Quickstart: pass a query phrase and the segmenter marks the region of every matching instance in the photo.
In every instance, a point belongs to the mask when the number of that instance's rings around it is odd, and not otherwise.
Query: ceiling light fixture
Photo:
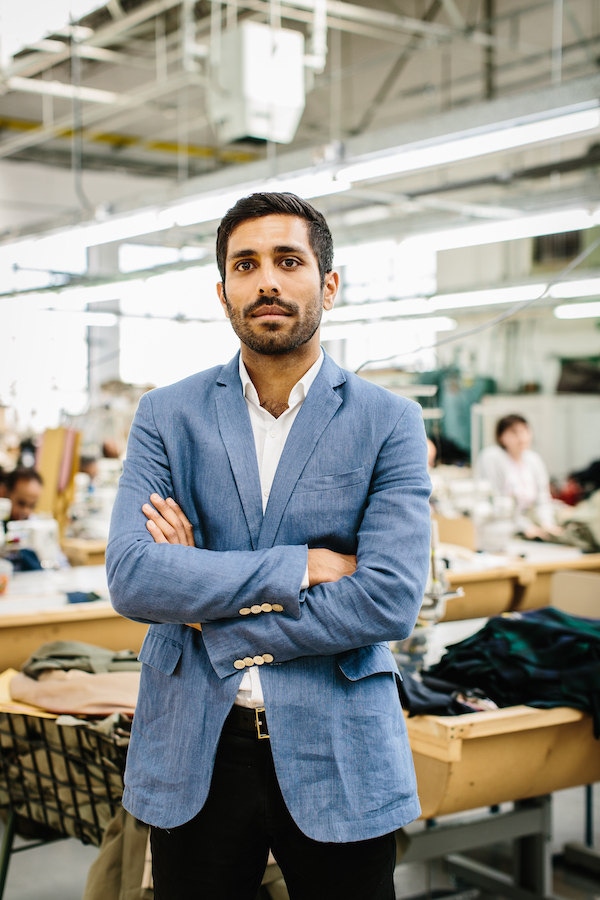
[[[43,241],[44,248],[51,248],[54,242],[58,252],[68,230],[70,246],[75,244],[82,248],[121,241],[182,227],[219,220],[238,199],[255,191],[291,191],[308,199],[337,193],[350,189],[350,184],[334,177],[329,171],[304,171],[280,176],[257,183],[240,184],[229,190],[204,193],[160,207],[154,206],[93,220],[13,242],[9,245],[11,254],[17,249],[21,256],[31,256]]]
[[[152,230],[165,230],[174,227],[182,227],[221,219],[226,212],[241,197],[257,191],[290,191],[307,199],[339,193],[350,189],[349,182],[336,178],[328,171],[289,173],[259,183],[242,184],[227,192],[221,191],[202,195],[167,206],[158,214],[156,227]]]
[[[337,176],[353,183],[396,175],[474,158],[489,154],[594,130],[600,128],[600,109],[598,101],[588,101],[578,109],[552,110],[546,117],[529,120],[501,122],[487,128],[481,128],[439,138],[412,143],[391,152],[379,153],[341,168]]]
[[[380,326],[389,328],[394,322],[406,329],[417,329],[423,327],[429,332],[441,332],[457,330],[458,324],[455,319],[445,316],[428,316],[408,318],[390,316],[388,319],[369,323],[374,327]],[[323,321],[321,334],[324,341],[341,340],[357,335],[357,328],[363,328],[365,323],[358,320],[353,320],[334,322]]]
[[[497,305],[527,303],[543,298],[580,297],[600,295],[600,277],[554,284],[550,287],[548,282],[535,282],[485,289],[449,293],[393,300],[341,305],[324,314],[324,325],[375,321],[403,318],[435,317],[439,313],[462,309],[474,309]],[[576,312],[558,317],[573,318],[597,315],[594,311],[595,304],[589,302],[581,304],[567,304],[556,309]]]
[[[485,307],[493,305],[526,303],[544,298],[556,299],[573,297],[600,296],[600,277],[568,281],[551,284],[547,282],[536,282],[495,288],[434,295],[427,301],[431,313],[450,310]],[[592,308],[600,305],[588,302],[580,304],[567,304],[555,308],[566,313],[555,316],[559,318],[575,318],[598,315]]]
[[[444,294],[433,296],[430,301],[430,308],[433,313],[443,310],[450,310],[504,304],[523,303],[542,296],[547,288],[547,283],[534,283],[497,288]]]
[[[554,316],[559,319],[600,318],[600,301],[592,302],[565,304],[558,306],[554,309]]]
[[[549,296],[556,299],[578,298],[595,296],[600,297],[600,277],[579,280],[559,282],[553,285],[549,291]]]
[[[7,90],[68,99],[110,105],[119,105],[122,101],[121,96],[115,92],[69,84],[55,80],[47,81],[16,76],[12,76],[6,80],[5,86]]]
[[[600,207],[590,209],[578,208],[544,212],[519,216],[494,222],[484,222],[445,229],[438,231],[424,232],[414,237],[409,237],[405,241],[425,242],[426,246],[438,251],[530,238],[538,236],[585,230],[600,225]]]

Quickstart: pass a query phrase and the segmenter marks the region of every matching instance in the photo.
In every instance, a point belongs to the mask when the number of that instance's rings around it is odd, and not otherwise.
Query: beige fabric
[[[49,670],[40,674],[38,678],[34,679],[22,673],[17,673],[10,682],[10,693],[12,700],[32,705],[54,713],[70,713],[74,715],[95,716],[105,716],[115,713],[133,715],[138,696],[140,672],[113,672],[93,674],[74,669],[68,671],[58,670]]]

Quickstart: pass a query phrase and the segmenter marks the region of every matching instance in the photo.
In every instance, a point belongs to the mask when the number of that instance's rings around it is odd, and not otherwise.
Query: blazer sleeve
[[[426,438],[420,408],[412,402],[405,406],[378,453],[357,538],[357,569],[355,573],[336,582],[317,585],[302,593],[299,617],[269,612],[255,616],[212,621],[203,626],[203,638],[213,666],[220,676],[231,674],[234,659],[263,654],[267,649],[276,664],[302,656],[331,655],[384,641],[403,639],[411,633],[421,605],[429,569],[431,516],[429,504],[430,484],[427,468]]]
[[[174,496],[171,463],[161,432],[154,419],[152,398],[145,394],[141,400],[130,431],[125,462],[112,512],[106,555],[108,583],[113,607],[124,617],[148,623],[203,623],[216,618],[239,617],[239,609],[253,605],[260,596],[264,602],[283,603],[295,614],[299,614],[301,587],[307,561],[307,546],[275,547],[263,550],[214,550],[155,543],[148,531],[142,506],[155,491],[164,496]]]

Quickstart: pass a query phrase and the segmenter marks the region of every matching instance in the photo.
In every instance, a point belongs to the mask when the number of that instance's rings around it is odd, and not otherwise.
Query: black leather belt
[[[269,734],[266,719],[264,707],[254,708],[248,708],[234,704],[225,722],[224,728],[229,731],[235,731],[259,740],[269,739]]]

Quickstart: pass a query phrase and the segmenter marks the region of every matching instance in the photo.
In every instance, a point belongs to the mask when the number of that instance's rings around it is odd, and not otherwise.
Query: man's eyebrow
[[[279,255],[286,254],[304,255],[308,252],[306,247],[299,245],[279,245],[274,248],[274,252]]]
[[[250,249],[242,249],[233,253],[227,255],[229,260],[234,260],[256,255],[256,250]]]
[[[277,255],[293,254],[296,255],[307,255],[307,249],[301,245],[278,245],[271,249]],[[228,255],[228,260],[233,261],[258,255],[258,251],[251,248],[246,248],[235,251]]]

